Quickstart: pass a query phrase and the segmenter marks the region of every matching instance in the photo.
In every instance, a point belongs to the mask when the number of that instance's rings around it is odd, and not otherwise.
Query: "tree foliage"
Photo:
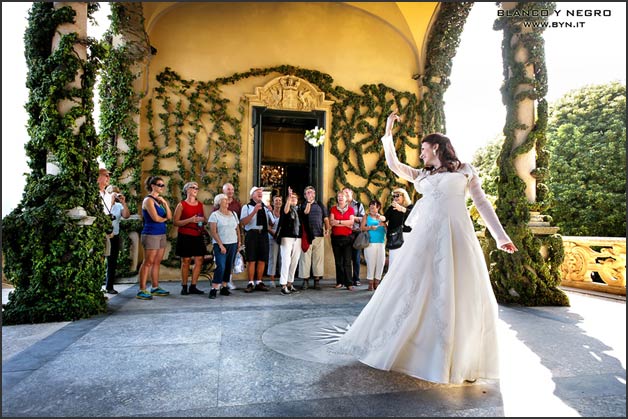
[[[626,87],[618,82],[588,86],[569,92],[550,107],[550,116],[547,133],[550,156],[550,178],[549,187],[554,200],[549,212],[562,235],[625,237],[626,227]]]
[[[496,196],[497,194],[497,178],[499,174],[497,160],[504,141],[503,135],[500,135],[489,141],[475,152],[472,158],[472,164],[476,169],[482,181],[482,187],[487,195]]]

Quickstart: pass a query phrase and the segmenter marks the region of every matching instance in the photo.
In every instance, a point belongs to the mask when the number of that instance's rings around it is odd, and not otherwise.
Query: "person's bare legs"
[[[255,284],[256,262],[254,261],[248,261],[246,265],[247,274],[248,282],[246,289],[244,291],[248,293],[252,292],[254,290]]]
[[[145,249],[145,255],[144,259],[140,268],[139,282],[140,290],[146,289],[146,286],[149,274],[152,270],[154,264],[155,258],[157,254],[159,249]]]
[[[192,272],[192,277],[191,284],[189,288],[189,294],[204,294],[204,291],[198,289],[197,286],[198,279],[199,279],[203,261],[203,256],[194,256],[194,266]]]
[[[183,257],[181,261],[181,276],[182,286],[187,289],[187,283],[189,274],[189,270],[191,259],[190,257]],[[194,270],[196,267],[195,265]]]
[[[257,261],[256,266],[256,279],[259,279],[259,281],[262,281],[265,269],[265,267],[266,263],[263,261]]]
[[[153,288],[159,287],[159,277],[161,262],[165,253],[165,248],[157,249],[154,257],[150,271],[151,271],[151,283]]]
[[[255,278],[256,267],[256,263],[253,261],[247,263],[247,277],[249,282],[254,282]]]
[[[194,259],[194,265],[192,275],[191,285],[192,285],[196,286],[198,282],[200,275],[202,267],[203,261],[203,256],[195,256]]]

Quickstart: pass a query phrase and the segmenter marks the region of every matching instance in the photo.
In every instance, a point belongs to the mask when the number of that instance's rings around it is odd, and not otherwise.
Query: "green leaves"
[[[626,230],[626,180],[625,176],[626,162],[626,121],[626,88],[619,81],[606,84],[586,86],[568,93],[552,105],[547,135],[550,154],[550,172],[548,185],[555,200],[549,211],[563,235],[624,237]]]
[[[91,116],[95,69],[99,66],[97,55],[93,54],[84,62],[73,50],[95,42],[91,40],[80,40],[76,33],[62,35],[54,52],[50,48],[57,26],[74,20],[75,12],[70,5],[54,10],[52,3],[34,3],[29,14],[29,25],[24,38],[28,68],[27,85],[30,91],[27,107],[29,118],[27,130],[31,138],[25,147],[32,172],[28,175],[22,203],[3,220],[2,231],[5,259],[4,272],[8,280],[15,286],[3,313],[3,323],[8,324],[74,320],[105,312],[106,300],[100,288],[104,274],[104,222],[98,220],[91,226],[80,226],[66,216],[65,211],[80,205],[90,213],[104,217],[100,206],[96,206],[98,193],[96,182],[98,141]],[[61,169],[58,175],[46,175],[46,159],[50,152]],[[68,87],[68,83],[78,78],[82,83],[77,87]],[[70,108],[63,113],[59,111],[61,102]],[[88,7],[77,3],[75,7]]]

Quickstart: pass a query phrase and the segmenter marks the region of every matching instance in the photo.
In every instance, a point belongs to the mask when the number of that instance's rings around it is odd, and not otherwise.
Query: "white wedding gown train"
[[[391,136],[383,138],[388,164],[397,174],[412,181],[422,197],[418,200],[406,223],[413,228],[396,254],[395,261],[367,305],[347,331],[334,346],[333,350],[353,354],[362,362],[375,368],[396,371],[432,382],[458,384],[466,380],[498,378],[497,305],[490,282],[484,256],[465,205],[465,195],[468,190],[498,245],[510,241],[481,189],[476,173],[470,165],[464,165],[459,171],[428,175],[426,171],[403,165],[396,160]]]

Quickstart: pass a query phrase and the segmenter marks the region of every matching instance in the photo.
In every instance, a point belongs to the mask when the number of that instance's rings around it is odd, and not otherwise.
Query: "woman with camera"
[[[197,197],[199,190],[198,183],[192,181],[186,183],[183,187],[183,192],[186,198],[179,203],[175,209],[174,214],[174,225],[178,227],[178,231],[175,254],[181,258],[181,274],[182,284],[181,295],[196,294],[204,294],[204,291],[198,289],[197,285],[201,270],[204,256],[207,252],[203,236],[205,229],[205,221],[207,217],[204,205],[198,201]],[[192,257],[194,260],[191,283],[189,290],[187,285]]]
[[[119,228],[120,218],[128,218],[130,213],[124,196],[119,194],[119,190],[109,185],[110,181],[110,172],[105,168],[100,168],[98,174],[97,182],[99,186],[99,191],[100,199],[103,205],[103,211],[111,219],[111,224],[106,232],[105,255],[107,264],[106,277],[106,292],[109,294],[115,294],[119,293],[114,289],[114,282],[120,245],[119,234]]]
[[[392,202],[384,214],[387,220],[387,235],[386,248],[389,252],[388,261],[388,269],[392,264],[396,253],[403,244],[404,239],[411,230],[411,227],[405,225],[405,221],[414,207],[407,191],[402,188],[395,188],[392,193]]]
[[[110,294],[119,294],[114,288],[114,283],[117,266],[117,261],[120,248],[120,238],[119,234],[120,228],[120,221],[122,217],[126,219],[130,217],[130,211],[127,205],[125,196],[121,194],[119,188],[115,187],[111,187],[114,200],[114,203],[110,210],[110,215],[112,219],[112,228],[110,236],[109,234],[110,250],[109,254],[107,258],[106,293]]]

